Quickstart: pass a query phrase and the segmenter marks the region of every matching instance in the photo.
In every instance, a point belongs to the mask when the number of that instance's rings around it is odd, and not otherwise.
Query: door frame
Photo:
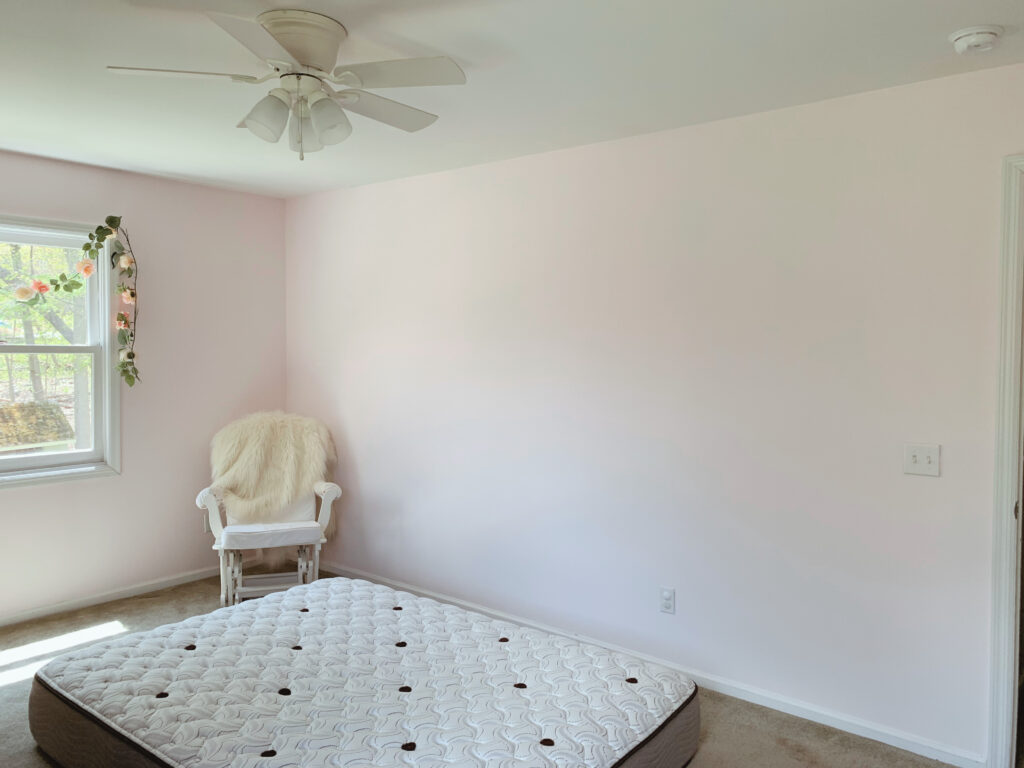
[[[1019,593],[1021,560],[1019,522],[1014,509],[1021,502],[1024,449],[1022,423],[1022,324],[1024,317],[1024,154],[1006,157],[1003,164],[1003,187],[1000,334],[995,461],[993,539],[992,622],[988,768],[1013,768],[1016,734],[1020,597]]]

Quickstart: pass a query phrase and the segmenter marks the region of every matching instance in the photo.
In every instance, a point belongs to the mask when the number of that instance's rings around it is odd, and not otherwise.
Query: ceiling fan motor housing
[[[280,76],[280,86],[284,91],[297,97],[308,97],[317,92],[323,92],[323,84],[319,77],[310,74],[296,73],[289,73]]]
[[[335,66],[340,46],[347,35],[346,27],[331,18],[312,12],[297,10],[272,10],[260,14],[257,18],[258,23],[304,66],[324,72],[330,72]]]

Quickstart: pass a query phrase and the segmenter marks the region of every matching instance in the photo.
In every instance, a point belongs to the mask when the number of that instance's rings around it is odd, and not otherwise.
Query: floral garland
[[[97,226],[88,236],[88,241],[82,247],[83,258],[75,264],[75,273],[62,273],[46,282],[36,279],[14,290],[14,298],[28,307],[46,303],[46,295],[49,291],[72,293],[83,288],[87,279],[95,273],[96,267],[95,262],[108,240],[112,240],[110,250],[111,268],[119,270],[119,280],[115,290],[122,301],[115,318],[119,350],[117,370],[127,385],[132,387],[140,378],[136,363],[136,354],[134,350],[138,312],[137,295],[137,282],[138,268],[127,232],[121,225],[121,216],[108,216],[102,225]]]

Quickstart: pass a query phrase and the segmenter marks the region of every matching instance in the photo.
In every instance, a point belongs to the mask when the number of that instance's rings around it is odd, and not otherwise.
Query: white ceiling
[[[285,196],[406,176],[686,125],[1000,65],[1024,61],[1024,3],[1013,0],[530,0],[0,0],[0,68],[7,73],[0,111],[0,148]],[[105,72],[105,64],[258,73],[260,62],[200,13],[203,8],[253,17],[265,9],[296,7],[329,15],[347,25],[350,36],[340,51],[343,62],[448,54],[467,71],[468,86],[383,90],[381,94],[439,114],[441,119],[421,133],[409,134],[353,115],[354,134],[345,142],[299,161],[285,143],[270,145],[234,126],[269,87],[217,81],[121,76]],[[993,23],[1009,27],[998,51],[977,57],[956,57],[945,37],[960,26]]]

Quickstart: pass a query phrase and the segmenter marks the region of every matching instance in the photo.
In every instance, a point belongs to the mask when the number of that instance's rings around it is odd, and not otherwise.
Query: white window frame
[[[73,450],[5,458],[0,459],[0,487],[116,474],[120,474],[120,378],[114,362],[117,346],[113,318],[113,294],[112,271],[109,267],[110,246],[106,245],[98,257],[88,293],[90,318],[88,343],[84,345],[24,345],[0,344],[0,352],[17,354],[34,353],[66,353],[71,350],[92,355],[93,393],[93,447],[89,450]],[[68,248],[79,250],[93,228],[88,225],[0,216],[0,242],[19,242]]]

